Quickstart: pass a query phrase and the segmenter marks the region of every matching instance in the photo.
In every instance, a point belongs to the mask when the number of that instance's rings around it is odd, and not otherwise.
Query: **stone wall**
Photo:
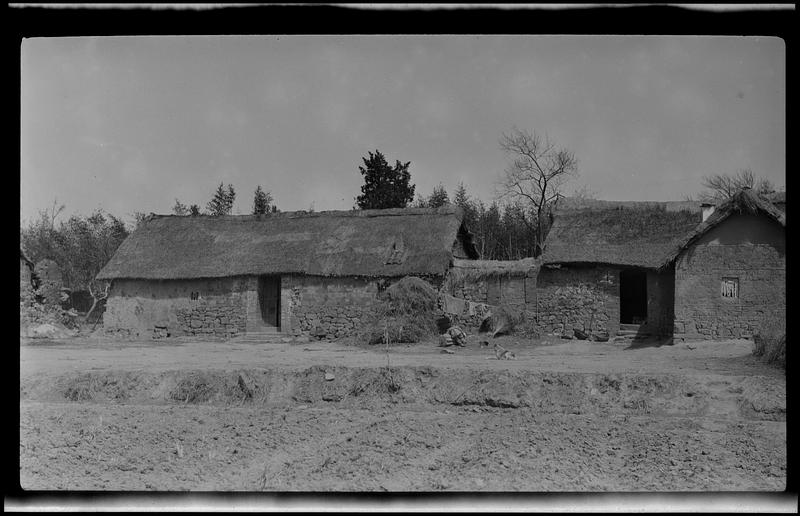
[[[563,266],[559,268],[545,267],[540,268],[536,285],[537,305],[536,318],[538,329],[544,333],[564,333],[571,334],[572,327],[608,331],[613,334],[619,329],[620,311],[619,296],[619,268],[598,266],[594,267]]]
[[[293,333],[309,335],[319,338],[338,338],[354,333],[367,316],[372,313],[376,304],[379,288],[385,288],[389,283],[384,280],[353,278],[333,278],[297,275],[299,276],[283,276],[281,283],[281,316],[282,326]]]
[[[544,267],[540,270],[535,291],[538,298],[536,314],[537,326],[542,333],[571,333],[571,329],[575,327],[591,330],[604,330],[613,335],[620,330],[620,273],[623,267],[605,266],[574,266],[564,265],[559,268]],[[673,328],[674,290],[674,271],[669,269],[662,272],[646,270],[647,308],[647,321],[640,326],[642,332],[663,336],[670,336]]]
[[[682,337],[707,339],[743,337],[751,336],[765,317],[786,318],[785,232],[779,225],[762,217],[735,215],[713,229],[677,258],[675,268],[675,334]],[[722,297],[722,278],[735,278],[738,282],[738,297]]]
[[[157,338],[187,335],[198,336],[231,337],[245,331],[246,323],[246,298],[249,290],[253,287],[254,279],[246,277],[201,280],[115,280],[109,292],[103,326],[107,334],[144,338]]]
[[[465,278],[456,280],[452,277],[445,281],[443,288],[445,293],[463,300],[479,303],[484,303],[494,306],[508,306],[523,309],[527,305],[535,306],[536,298],[535,292],[536,284],[534,271],[530,277],[518,276],[506,276],[492,275],[473,279]]]

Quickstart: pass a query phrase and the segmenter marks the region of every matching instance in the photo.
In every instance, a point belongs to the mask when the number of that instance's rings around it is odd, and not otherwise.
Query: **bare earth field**
[[[83,339],[20,345],[20,482],[24,489],[87,490],[460,491],[783,491],[786,484],[786,442],[785,377],[782,371],[761,364],[750,355],[751,343],[745,340],[637,347],[581,341],[530,341],[507,336],[496,340],[517,353],[516,361],[486,360],[491,353],[479,348],[475,338],[449,356],[433,344],[367,349],[326,342],[265,344],[205,342],[126,342]]]

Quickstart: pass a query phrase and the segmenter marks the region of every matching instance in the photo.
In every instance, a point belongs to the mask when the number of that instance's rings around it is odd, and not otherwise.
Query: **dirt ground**
[[[82,339],[20,346],[20,482],[24,489],[82,490],[455,491],[782,491],[786,484],[785,375],[750,356],[751,343],[745,340],[637,347],[580,341],[523,341],[506,336],[498,340],[517,353],[517,361],[486,360],[490,354],[473,339],[450,356],[432,343],[386,349],[366,349],[325,342],[268,344],[203,342],[137,343]]]

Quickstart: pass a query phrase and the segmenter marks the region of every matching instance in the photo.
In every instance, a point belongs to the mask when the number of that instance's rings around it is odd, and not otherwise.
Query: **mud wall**
[[[675,335],[690,338],[719,339],[750,336],[766,315],[786,318],[785,229],[775,222],[761,216],[740,214],[731,216],[678,256],[675,267]],[[726,291],[727,296],[723,296],[723,281],[737,285]]]
[[[196,335],[230,337],[246,330],[246,300],[249,292],[255,288],[255,278],[245,277],[187,280],[115,280],[109,292],[104,320],[104,328],[107,334],[146,338],[160,338],[169,336]]]

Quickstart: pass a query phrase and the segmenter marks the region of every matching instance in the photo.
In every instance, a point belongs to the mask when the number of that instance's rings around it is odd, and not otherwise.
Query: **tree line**
[[[465,224],[473,234],[476,247],[482,259],[509,260],[539,256],[559,202],[564,195],[565,185],[577,176],[578,162],[572,152],[551,142],[546,135],[514,128],[500,137],[499,144],[507,157],[507,165],[496,184],[498,194],[488,203],[469,193],[463,182],[458,183],[451,197],[440,182],[427,197],[419,194],[411,181],[410,162],[397,161],[391,166],[381,151],[369,152],[358,168],[363,180],[361,194],[355,197],[353,209],[376,209],[454,205],[462,208]],[[20,243],[34,264],[45,257],[56,261],[62,269],[66,285],[71,289],[92,290],[94,278],[127,236],[147,216],[139,211],[134,213],[135,224],[130,228],[118,217],[99,209],[87,216],[75,215],[56,223],[65,206],[54,203],[50,209],[40,211],[38,218],[20,227]],[[752,188],[764,195],[775,192],[775,186],[767,180],[758,178],[747,168],[733,175],[720,174],[703,177],[704,190],[698,194],[700,200],[720,201],[744,187]],[[197,204],[186,205],[176,198],[171,213],[180,216],[223,216],[231,213],[237,194],[233,185],[220,183],[203,209]],[[280,211],[271,193],[258,185],[253,194],[251,214],[266,215]]]

